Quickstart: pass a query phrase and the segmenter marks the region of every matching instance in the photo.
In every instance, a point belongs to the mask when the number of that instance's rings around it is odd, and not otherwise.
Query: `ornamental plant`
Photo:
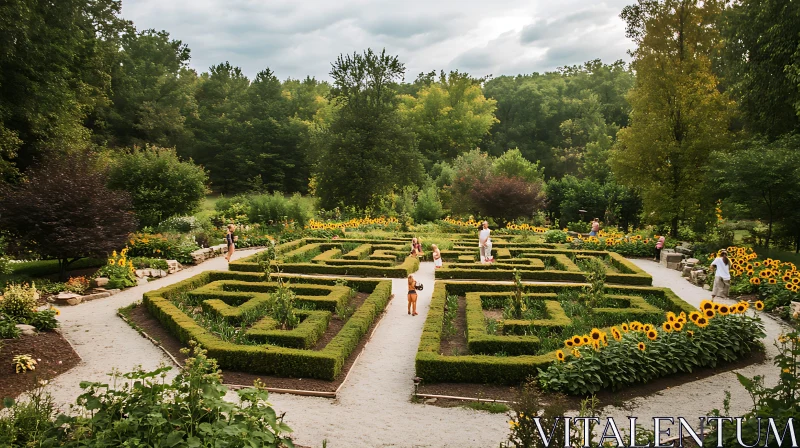
[[[671,312],[666,314],[666,320],[660,328],[634,321],[604,330],[596,328],[586,335],[575,335],[565,341],[565,350],[556,350],[556,362],[544,369],[539,369],[539,381],[543,389],[574,395],[585,395],[606,389],[615,390],[637,383],[645,383],[659,377],[679,372],[690,372],[699,367],[714,367],[720,362],[731,362],[760,347],[759,340],[765,336],[762,322],[755,313],[747,314],[749,305],[744,301],[730,307],[703,300],[700,311],[677,315]],[[762,305],[757,301],[755,307],[759,309]]]
[[[31,355],[23,354],[15,356],[12,360],[12,363],[17,374],[35,370],[37,364],[37,360],[33,359]]]
[[[121,289],[137,285],[134,267],[131,261],[127,259],[128,248],[122,250],[118,255],[115,250],[107,260],[107,264],[99,269],[96,273],[96,277],[105,277],[109,278],[108,287],[114,289]]]
[[[90,283],[88,279],[84,276],[77,277],[71,277],[65,284],[65,288],[67,291],[82,295],[89,289]]]
[[[8,316],[13,320],[22,320],[26,319],[35,312],[38,294],[36,289],[35,284],[29,285],[27,283],[21,284],[16,284],[12,283],[7,285],[4,291],[3,298],[0,302],[0,312]]]

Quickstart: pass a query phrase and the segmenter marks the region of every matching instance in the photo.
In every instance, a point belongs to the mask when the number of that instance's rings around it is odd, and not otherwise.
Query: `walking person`
[[[654,261],[655,261],[659,262],[660,260],[661,250],[663,249],[665,242],[665,237],[661,236],[658,240],[655,246],[654,255]]]
[[[412,246],[411,252],[411,256],[419,257],[424,255],[423,251],[422,250],[422,246],[418,239],[419,238],[414,237],[413,239],[412,237],[411,248]]]
[[[730,261],[727,255],[727,251],[723,248],[719,253],[719,254],[710,265],[710,268],[715,274],[712,291],[712,299],[719,298],[726,299],[728,296],[730,285]]]
[[[442,266],[442,262],[441,253],[437,245],[432,243],[431,247],[433,260],[434,260],[434,265],[436,269],[441,268]]]
[[[493,261],[493,257],[491,255],[491,240],[490,235],[491,231],[488,226],[488,222],[483,220],[482,227],[479,233],[479,248],[481,260],[482,263],[488,263]]]
[[[235,243],[239,237],[234,235],[235,227],[234,223],[227,226],[227,232],[225,237],[226,241],[227,248],[227,252],[225,256],[226,261],[230,262],[235,251]]]
[[[418,297],[416,289],[416,282],[413,275],[408,275],[408,314],[414,316],[418,315],[416,309],[417,299]]]
[[[591,224],[591,230],[589,234],[589,236],[598,236],[600,228],[599,218],[594,218],[594,219]]]

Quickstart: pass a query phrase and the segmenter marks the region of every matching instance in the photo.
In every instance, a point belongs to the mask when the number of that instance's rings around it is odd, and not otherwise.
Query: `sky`
[[[313,77],[328,81],[331,64],[339,54],[358,52],[368,48],[397,55],[406,68],[405,80],[410,83],[421,72],[458,70],[477,77],[523,74],[548,71],[567,65],[577,65],[596,58],[610,63],[620,59],[628,61],[627,51],[634,45],[625,36],[625,24],[619,17],[622,8],[634,0],[608,0],[599,2],[588,0],[462,0],[458,1],[416,0],[393,1],[352,0],[123,0],[123,17],[134,22],[138,29],[166,30],[172,37],[188,45],[191,50],[191,66],[201,72],[216,64],[227,61],[241,68],[250,79],[268,66],[280,79]]]

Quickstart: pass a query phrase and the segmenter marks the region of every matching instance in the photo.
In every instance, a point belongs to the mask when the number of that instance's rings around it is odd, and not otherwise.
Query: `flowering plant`
[[[105,277],[109,278],[108,287],[111,288],[122,289],[126,287],[135,286],[137,283],[133,263],[127,257],[128,249],[124,248],[118,255],[115,250],[108,259],[107,264],[99,269],[96,274],[96,277]]]

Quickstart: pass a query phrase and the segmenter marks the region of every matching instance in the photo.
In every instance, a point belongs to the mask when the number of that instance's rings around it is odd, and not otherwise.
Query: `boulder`
[[[692,267],[690,266],[684,266],[682,269],[682,276],[685,277],[690,277],[690,275],[692,271]]]
[[[31,325],[23,324],[17,324],[16,326],[20,331],[22,335],[35,335],[37,331],[35,327]]]
[[[181,269],[180,263],[176,260],[167,260],[168,268],[168,272],[171,274],[176,272]]]
[[[693,255],[693,251],[694,250],[689,247],[685,246],[676,246],[675,251],[679,253],[684,255],[691,256]]]
[[[82,296],[78,294],[66,292],[62,292],[54,297],[55,302],[61,305],[68,305],[72,306],[80,304],[82,301]]]
[[[104,292],[100,292],[83,296],[82,297],[82,301],[87,302],[85,301],[90,301],[109,297],[112,295],[107,291],[102,291]]]
[[[135,270],[135,273],[136,277],[141,278],[145,277],[145,271],[142,269],[137,269],[139,270]]]
[[[119,293],[120,291],[121,293],[121,289],[111,289],[106,291],[110,295],[114,295]]]
[[[664,253],[662,251],[661,259],[663,264],[665,264],[668,269],[676,269],[676,270],[680,268],[680,264],[683,259],[683,254],[674,252],[670,252]]]
[[[710,285],[706,284],[703,284],[702,288],[705,290],[710,291],[712,289]]]
[[[794,316],[796,312],[797,313],[800,313],[800,302],[796,301],[791,301],[790,307],[790,315]]]
[[[109,281],[109,278],[105,277],[98,277],[94,279],[93,280],[94,286],[100,288],[101,288],[107,285]]]

